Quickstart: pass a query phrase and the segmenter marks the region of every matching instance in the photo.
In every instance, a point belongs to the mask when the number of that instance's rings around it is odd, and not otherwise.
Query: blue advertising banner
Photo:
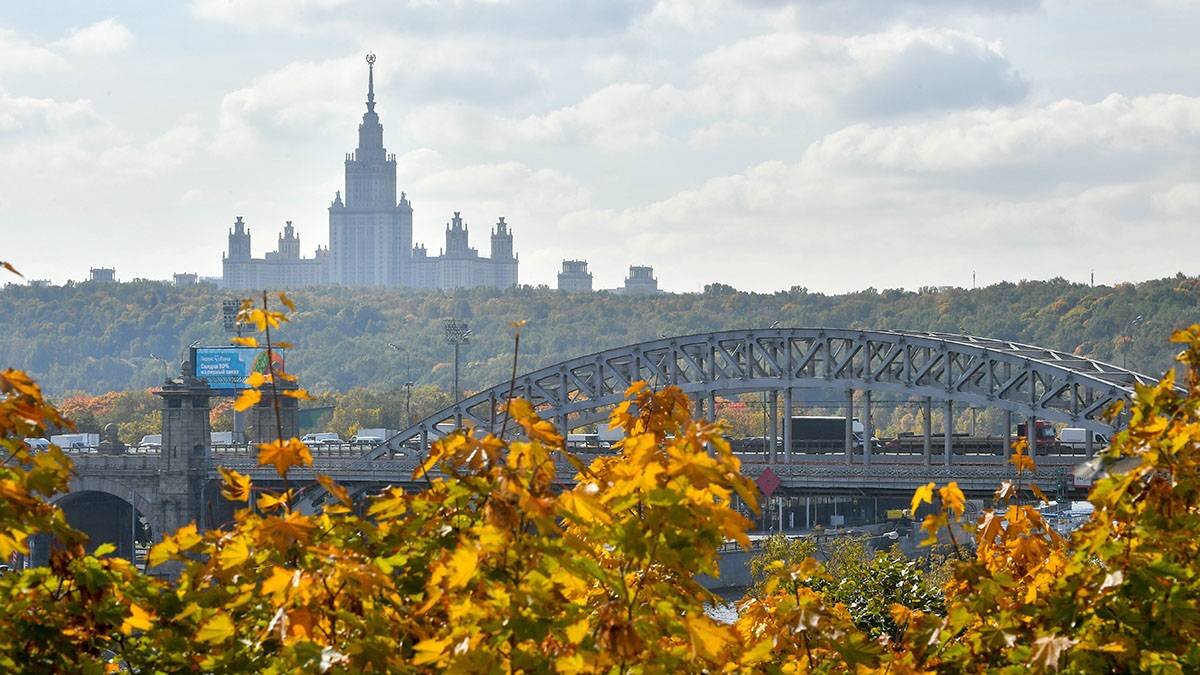
[[[198,347],[193,350],[194,376],[208,381],[209,386],[215,389],[234,389],[238,390],[248,388],[244,381],[253,372],[267,373],[267,350],[254,347],[224,346],[222,347]],[[281,352],[273,351],[277,368],[282,369],[283,359]]]

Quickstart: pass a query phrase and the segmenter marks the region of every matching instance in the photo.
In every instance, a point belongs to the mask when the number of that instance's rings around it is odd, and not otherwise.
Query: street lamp
[[[453,394],[455,403],[461,399],[461,394],[459,382],[460,345],[468,343],[472,333],[467,323],[451,318],[443,322],[445,343],[454,345],[454,387]]]
[[[1127,355],[1133,339],[1132,332],[1132,328],[1139,325],[1143,322],[1143,315],[1138,315],[1127,324],[1127,336],[1128,340],[1123,351],[1123,368],[1127,370]]]
[[[164,381],[169,378],[169,362],[163,358],[159,357],[152,353],[148,356],[153,360],[161,362],[164,368]]]
[[[406,390],[405,413],[406,425],[411,425],[413,421],[411,414],[411,397],[412,389],[415,384],[411,379],[410,363],[406,353],[405,358],[406,381],[401,384]],[[389,347],[398,352],[403,352],[401,347],[391,342],[387,342]]]

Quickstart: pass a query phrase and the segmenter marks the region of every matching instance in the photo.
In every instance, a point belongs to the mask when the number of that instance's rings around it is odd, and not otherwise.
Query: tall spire
[[[369,67],[369,82],[366,106],[367,105],[368,112],[374,112],[375,103],[374,103],[373,80],[373,65],[376,60],[376,56],[372,53],[368,53],[366,56],[366,61]]]

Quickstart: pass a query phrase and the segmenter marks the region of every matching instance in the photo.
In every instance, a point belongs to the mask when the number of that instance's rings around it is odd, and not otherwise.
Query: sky
[[[522,284],[553,284],[562,259],[587,259],[598,289],[620,286],[630,264],[652,265],[662,289],[690,293],[713,281],[760,292],[802,286],[814,291],[955,286],[1058,277],[1105,284],[1200,272],[1200,69],[1196,69],[1200,0],[411,0],[193,0],[189,2],[16,0],[0,5],[0,255],[32,279],[84,279],[90,267],[115,266],[119,279],[166,278],[178,271],[218,277],[228,229],[237,215],[250,225],[256,257],[272,248],[285,220],[294,221],[305,256],[328,241],[327,207],[343,181],[343,158],[354,147],[366,93],[366,52],[376,53],[376,96],[387,149],[397,155],[399,187],[414,205],[414,240],[437,252],[452,211],[461,211],[480,254],[487,254],[489,228],[503,215],[513,228]]]

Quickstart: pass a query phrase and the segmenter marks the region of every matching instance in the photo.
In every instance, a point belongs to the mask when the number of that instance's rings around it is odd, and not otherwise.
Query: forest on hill
[[[471,342],[463,348],[462,388],[469,392],[507,379],[513,351],[512,321],[527,320],[522,332],[520,370],[525,371],[577,356],[661,336],[767,326],[937,330],[1016,340],[1096,358],[1157,375],[1169,366],[1176,350],[1166,342],[1171,330],[1200,320],[1200,278],[1179,276],[1137,283],[1092,287],[1059,279],[998,284],[978,289],[867,290],[841,295],[814,294],[801,287],[769,294],[740,292],[721,284],[710,285],[704,293],[632,297],[609,293],[569,294],[544,288],[478,289],[449,292],[381,289],[318,288],[290,293],[299,310],[278,337],[296,345],[288,354],[289,368],[299,374],[312,392],[344,392],[358,387],[393,392],[408,380],[449,390],[452,382],[452,348],[443,342],[443,318],[464,318],[472,328]],[[221,301],[239,295],[208,285],[176,287],[166,283],[145,281],[115,284],[82,283],[58,287],[8,286],[0,290],[0,362],[28,371],[53,395],[144,389],[160,382],[166,372],[176,373],[190,343],[226,344],[221,321]]]

